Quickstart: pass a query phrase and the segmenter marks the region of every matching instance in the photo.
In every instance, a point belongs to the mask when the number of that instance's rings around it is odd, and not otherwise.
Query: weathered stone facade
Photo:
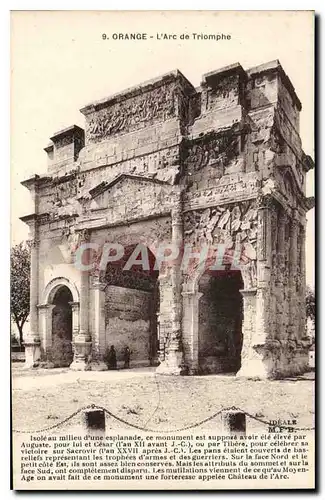
[[[33,243],[31,259],[31,332],[26,340],[26,362],[29,366],[52,353],[57,326],[60,322],[54,312],[63,309],[70,322],[71,336],[62,334],[73,349],[72,369],[102,369],[105,348],[114,345],[119,355],[127,344],[131,350],[131,365],[154,364],[162,374],[183,374],[235,372],[240,376],[267,378],[283,376],[303,371],[308,364],[308,342],[306,338],[305,295],[305,237],[306,215],[314,200],[305,197],[306,172],[313,167],[313,162],[302,150],[299,129],[300,102],[289,79],[277,60],[245,71],[237,64],[206,74],[199,88],[194,88],[178,70],[85,107],[81,111],[85,117],[85,130],[72,126],[54,135],[45,150],[48,157],[48,173],[22,182],[34,195],[35,213],[22,218],[30,227]],[[192,257],[188,266],[172,265],[146,272],[109,265],[106,270],[81,271],[75,264],[75,250],[84,241],[102,248],[106,242],[121,244],[130,254],[137,244],[142,243],[154,261],[159,245],[170,242],[182,249],[189,246],[194,253],[206,245],[217,249],[226,248],[221,267],[211,272]],[[232,263],[238,248],[240,252],[236,270]],[[69,297],[67,308],[62,305],[62,297]],[[207,258],[215,261],[215,253]]]

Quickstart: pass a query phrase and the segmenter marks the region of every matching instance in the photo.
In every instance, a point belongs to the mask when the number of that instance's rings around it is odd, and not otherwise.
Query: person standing
[[[129,348],[127,345],[124,350],[124,368],[129,368],[130,364],[130,357],[131,353]]]
[[[117,369],[117,362],[116,353],[114,345],[112,345],[108,351],[105,357],[105,361],[107,365],[108,369]]]

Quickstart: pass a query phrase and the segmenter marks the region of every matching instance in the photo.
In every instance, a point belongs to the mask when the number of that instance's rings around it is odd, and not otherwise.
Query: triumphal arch
[[[84,107],[85,129],[73,125],[54,134],[45,150],[48,160],[47,174],[34,176],[22,183],[33,195],[35,211],[21,219],[29,225],[33,241],[31,254],[30,333],[25,340],[27,367],[46,359],[76,370],[102,369],[105,350],[114,344],[119,367],[126,345],[131,350],[131,366],[152,365],[162,374],[236,373],[240,376],[263,378],[282,377],[304,371],[308,363],[305,308],[305,239],[306,213],[313,205],[313,199],[305,197],[306,174],[313,166],[313,160],[303,152],[299,132],[299,115],[301,104],[289,78],[276,60],[247,70],[237,63],[203,75],[201,86],[196,88],[177,70]]]

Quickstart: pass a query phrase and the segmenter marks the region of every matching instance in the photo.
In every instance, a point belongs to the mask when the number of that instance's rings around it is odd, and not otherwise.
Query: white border
[[[8,77],[10,73],[10,31],[9,10],[15,10],[315,10],[320,18],[320,25],[324,17],[325,4],[323,0],[307,2],[308,1],[273,0],[272,2],[228,0],[224,3],[213,1],[202,0],[198,2],[187,0],[185,9],[184,4],[179,0],[166,0],[159,2],[120,0],[116,1],[98,0],[87,1],[59,0],[53,1],[35,0],[27,2],[22,0],[2,1],[0,8],[0,29],[2,74],[1,83],[2,108],[1,119],[1,138],[2,142],[1,155],[1,182],[0,213],[3,226],[1,234],[1,278],[0,299],[2,334],[5,340],[1,345],[1,353],[0,374],[2,382],[2,411],[0,415],[1,429],[0,478],[0,495],[4,500],[10,497],[15,493],[9,491],[10,460],[9,453],[10,434],[9,429],[9,408],[10,388],[9,365],[9,338],[8,331],[10,324],[8,312],[9,308],[9,283],[10,279],[9,264],[9,253],[10,245],[9,230],[10,210],[9,203],[10,181],[9,177],[10,155],[9,135],[10,98],[10,81]],[[321,245],[325,228],[325,223],[321,221],[318,229],[319,237],[319,245]],[[318,192],[325,193],[324,184],[324,175],[320,174]],[[320,68],[318,76],[319,91],[322,92],[323,72],[324,68]],[[321,108],[319,112],[319,124],[324,118],[324,99],[320,99]],[[229,494],[217,493],[218,497],[230,498],[239,497],[237,492]],[[320,131],[319,134],[319,162],[322,157],[323,148]],[[319,60],[323,50],[323,38],[319,33]],[[322,324],[319,317],[318,334],[318,341],[323,334]],[[323,350],[325,344],[323,341],[321,351],[318,356],[318,361],[325,358]],[[322,205],[322,196],[320,196],[319,216],[324,213]],[[324,465],[323,460],[318,472],[321,479]],[[277,499],[285,498],[285,493],[275,493]],[[323,282],[323,269],[321,269],[321,278],[318,283],[319,288]],[[324,442],[318,442],[319,452],[324,448]],[[318,163],[318,168],[321,173],[324,166]],[[169,498],[177,497],[172,493],[167,493]],[[94,493],[89,492],[87,496],[94,497]],[[70,497],[65,493],[61,493],[63,497]],[[129,496],[127,492],[124,496],[119,494],[118,497]],[[109,493],[111,498],[117,495]],[[318,417],[319,426],[322,420]],[[324,436],[320,432],[317,437]],[[319,407],[320,415],[323,408]],[[319,372],[317,378],[322,378]],[[319,305],[318,310],[324,309]],[[32,497],[37,495],[30,493]]]

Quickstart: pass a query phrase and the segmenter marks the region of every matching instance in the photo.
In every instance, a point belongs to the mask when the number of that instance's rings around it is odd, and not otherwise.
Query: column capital
[[[92,290],[98,290],[104,292],[107,285],[102,279],[97,276],[93,276],[91,280],[91,284],[90,285]]]
[[[33,249],[38,249],[40,244],[40,241],[33,235],[30,236],[32,237],[28,240],[29,242],[30,248]]]
[[[195,297],[199,300],[202,297],[203,293],[196,290],[184,290],[186,291],[182,291],[181,294],[184,297]]]
[[[274,209],[276,205],[275,204],[276,200],[274,198],[271,194],[266,194],[264,195],[259,195],[257,198],[257,210],[270,210]]]
[[[90,230],[85,228],[78,231],[80,242],[80,243],[85,242],[89,242],[90,240],[91,233]]]
[[[291,224],[292,225],[298,226],[300,223],[299,213],[297,209],[293,209],[292,211]]]
[[[72,310],[78,310],[80,306],[80,305],[79,301],[70,301],[69,304],[70,305]]]
[[[249,289],[244,289],[240,290],[240,292],[243,297],[256,296],[257,292],[257,288],[253,288]]]
[[[194,295],[198,293],[198,286],[196,282],[190,281],[184,281],[182,285],[182,295]]]
[[[51,304],[48,303],[44,304],[38,304],[37,306],[38,310],[52,310],[55,306],[55,304]]]

